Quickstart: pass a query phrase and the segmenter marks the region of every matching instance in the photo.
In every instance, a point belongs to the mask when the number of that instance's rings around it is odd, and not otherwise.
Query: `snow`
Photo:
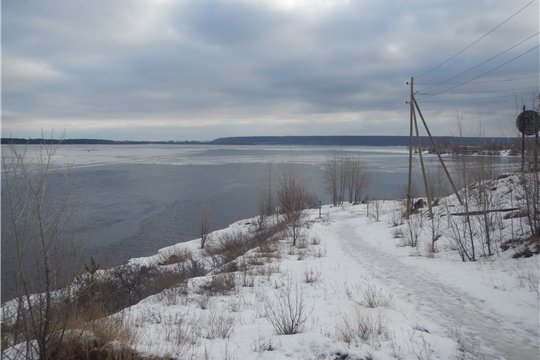
[[[321,219],[316,211],[311,212],[307,231],[308,245],[304,250],[291,247],[291,240],[280,240],[281,259],[271,259],[260,275],[253,275],[254,286],[242,286],[238,280],[235,290],[225,296],[210,296],[204,310],[200,304],[203,296],[190,291],[187,295],[155,295],[126,310],[124,314],[136,324],[140,336],[136,345],[137,351],[183,358],[238,359],[365,359],[448,359],[452,358],[521,359],[536,359],[539,355],[538,256],[513,260],[511,250],[487,257],[479,257],[477,262],[463,262],[444,236],[437,241],[438,252],[430,256],[422,243],[416,248],[400,246],[400,240],[393,237],[392,212],[400,206],[399,201],[384,201],[379,222],[368,216],[367,205],[324,206]],[[268,308],[277,309],[281,294],[290,293],[294,303],[300,297],[308,317],[300,333],[292,335],[277,335],[268,318]],[[182,318],[187,332],[194,334],[192,341],[181,349],[169,336]],[[363,340],[349,332],[360,321],[371,323],[379,332]],[[209,327],[228,321],[233,323],[229,333],[210,335]],[[381,302],[374,308],[367,307],[368,292]],[[236,223],[221,232],[247,227],[248,219]],[[189,248],[194,252],[198,251],[199,241],[176,245]],[[132,260],[150,263],[158,261],[158,257]],[[197,279],[191,279],[189,289],[196,289]],[[256,249],[243,257],[257,256]],[[446,212],[441,205],[435,212]],[[346,339],[347,333],[354,338]]]
[[[173,288],[148,298],[114,316],[120,316],[136,329],[135,349],[142,353],[190,359],[487,359],[539,359],[539,257],[513,259],[514,250],[497,251],[491,256],[479,256],[476,262],[463,262],[447,236],[443,235],[436,243],[437,250],[434,254],[427,251],[430,240],[426,210],[411,216],[422,229],[419,247],[403,246],[403,238],[395,238],[396,228],[407,232],[407,222],[394,227],[395,212],[403,209],[403,201],[385,201],[380,203],[379,222],[372,216],[373,204],[323,206],[320,219],[317,210],[310,211],[304,235],[306,241],[293,248],[291,240],[282,235],[274,257],[263,257],[257,247],[236,260],[238,264],[247,264],[256,259],[260,261],[235,274],[236,286],[227,295],[209,295],[197,289],[213,275],[190,279],[187,289]],[[280,305],[286,309],[303,311],[299,332],[291,335],[278,335],[271,323],[272,311],[279,313]],[[157,264],[175,251],[190,250],[195,258],[202,259],[199,239],[165,248],[152,257],[132,259],[130,263]],[[441,219],[440,232],[446,234],[449,204],[454,212],[459,208],[455,197],[448,197],[433,211]],[[237,222],[211,235],[254,229],[252,219]],[[510,178],[497,180],[498,206],[507,206],[511,200],[503,196]],[[517,228],[519,219],[504,219],[505,231]]]

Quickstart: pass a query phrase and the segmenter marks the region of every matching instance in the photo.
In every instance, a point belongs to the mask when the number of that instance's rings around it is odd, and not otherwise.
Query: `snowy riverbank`
[[[172,289],[146,299],[125,311],[123,316],[136,326],[138,335],[137,350],[149,353],[169,354],[174,357],[222,359],[336,359],[389,359],[475,359],[479,358],[534,359],[539,355],[538,283],[539,257],[512,259],[515,250],[500,251],[489,257],[481,257],[475,262],[463,262],[448,237],[443,235],[436,243],[436,253],[429,253],[429,225],[424,212],[411,218],[424,218],[424,223],[414,225],[425,230],[419,235],[419,244],[416,248],[404,246],[404,239],[395,237],[406,232],[407,223],[394,227],[395,211],[403,211],[399,201],[386,201],[378,204],[379,221],[375,221],[374,204],[337,207],[323,207],[321,219],[316,211],[310,213],[305,243],[293,248],[287,239],[278,239],[276,248],[263,253],[258,247],[236,260],[239,268],[235,275],[235,285],[225,295],[204,293],[200,285],[211,281],[211,276],[191,279],[188,288],[181,291]],[[295,335],[277,335],[272,322],[289,315],[289,310],[302,321]],[[198,257],[199,241],[194,241],[161,250],[162,255],[188,250]],[[454,197],[449,197],[433,210],[442,219],[439,232],[445,235],[447,205],[455,205]],[[250,221],[240,221],[217,233],[248,231]],[[165,257],[157,255],[149,258],[133,259],[132,262],[156,263]],[[505,228],[518,227],[518,219],[505,219]],[[499,192],[503,197],[505,180],[500,181]],[[191,339],[184,342],[178,341],[179,336]]]

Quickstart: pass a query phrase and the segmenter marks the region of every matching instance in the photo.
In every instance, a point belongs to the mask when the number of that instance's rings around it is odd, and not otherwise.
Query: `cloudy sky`
[[[276,135],[407,135],[409,126],[409,79],[415,77],[416,99],[434,135],[454,134],[456,112],[460,113],[465,123],[476,132],[481,124],[486,135],[505,136],[513,133],[516,110],[524,104],[531,109],[539,86],[539,0],[260,0],[3,0],[2,5],[2,137],[39,137],[41,130],[66,131],[66,138],[99,138],[119,140],[208,140],[225,136]]]

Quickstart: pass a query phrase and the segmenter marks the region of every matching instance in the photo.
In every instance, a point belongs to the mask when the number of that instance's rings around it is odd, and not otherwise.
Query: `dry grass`
[[[303,276],[303,280],[305,283],[312,284],[316,284],[320,282],[321,280],[321,272],[313,268],[305,268],[304,271]]]
[[[387,341],[391,339],[391,334],[380,313],[376,317],[370,313],[356,309],[355,316],[344,315],[341,320],[336,326],[336,333],[338,340],[343,341],[349,344],[354,343],[357,347],[361,343],[365,343],[379,349],[381,341]]]
[[[169,357],[145,356],[137,353],[132,347],[138,340],[136,328],[133,323],[121,315],[105,317],[106,313],[96,305],[85,309],[83,313],[79,312],[68,320],[66,329],[51,336],[48,346],[48,356],[39,358],[49,359],[92,360],[96,359],[103,360],[118,360],[165,359]],[[2,354],[7,358],[30,358],[24,342],[8,350]],[[37,349],[33,349],[31,344],[29,351],[37,353]],[[88,321],[90,317],[98,320]]]
[[[205,281],[197,287],[196,293],[201,294],[207,294],[211,296],[222,295],[226,295],[235,289],[236,285],[236,273],[231,272],[224,273],[212,276],[209,281]]]
[[[163,266],[175,264],[183,262],[193,258],[193,253],[188,249],[184,247],[179,249],[169,248],[165,249],[159,253],[162,259],[158,264]]]

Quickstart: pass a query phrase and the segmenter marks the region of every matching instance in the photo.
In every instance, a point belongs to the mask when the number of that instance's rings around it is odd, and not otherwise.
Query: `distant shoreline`
[[[327,146],[408,146],[410,141],[408,136],[247,136],[243,137],[226,137],[215,139],[211,141],[140,141],[122,140],[122,141],[99,139],[45,139],[1,138],[1,144],[10,144],[8,143],[37,145],[42,144],[44,141],[49,144],[82,145],[147,145],[151,144],[164,145],[287,145],[291,146],[296,145]],[[498,137],[485,138],[477,137],[464,137],[434,136],[433,138],[436,143],[445,143],[445,145],[456,144],[464,144],[468,145],[479,144],[506,146],[517,143],[518,138]],[[420,136],[422,146],[431,146],[428,136]],[[416,147],[417,141],[414,137],[414,144]]]

